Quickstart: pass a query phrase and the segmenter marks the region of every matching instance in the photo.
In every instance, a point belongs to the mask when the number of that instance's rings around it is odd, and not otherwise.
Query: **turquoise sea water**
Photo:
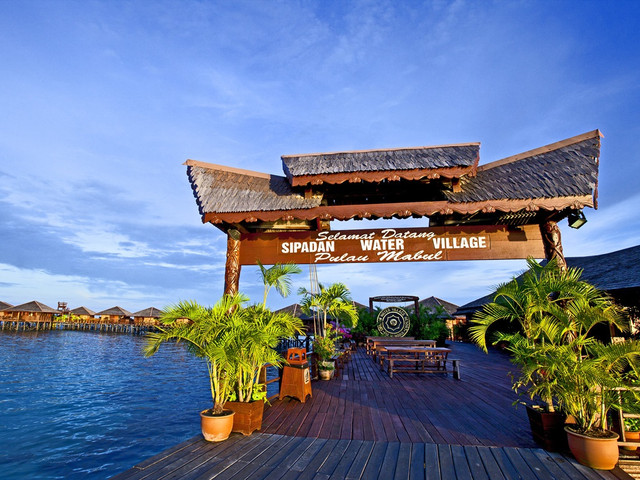
[[[210,407],[211,399],[205,365],[185,352],[181,345],[164,345],[154,357],[144,358],[140,350],[145,338],[123,334],[104,334],[92,332],[53,331],[36,333],[0,333],[0,477],[4,479],[95,479],[108,478],[165,449],[200,433],[198,411]]]

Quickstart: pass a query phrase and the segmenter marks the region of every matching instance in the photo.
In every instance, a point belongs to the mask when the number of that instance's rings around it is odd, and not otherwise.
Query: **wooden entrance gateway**
[[[254,265],[258,259],[264,264],[291,262],[301,264],[434,261],[483,259],[556,258],[561,267],[565,265],[558,222],[588,207],[597,208],[597,186],[601,133],[594,131],[487,164],[479,165],[479,143],[282,156],[284,177],[188,160],[187,173],[204,223],[211,223],[227,234],[227,251],[224,292],[228,294],[238,292],[241,265]],[[429,227],[368,230],[330,230],[330,220],[407,218],[429,218]]]

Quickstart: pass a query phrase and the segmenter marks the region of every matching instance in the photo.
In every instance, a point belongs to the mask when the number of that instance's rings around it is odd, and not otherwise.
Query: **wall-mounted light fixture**
[[[568,223],[571,228],[579,229],[583,225],[588,222],[582,210],[581,210],[577,212],[570,212],[568,215]]]

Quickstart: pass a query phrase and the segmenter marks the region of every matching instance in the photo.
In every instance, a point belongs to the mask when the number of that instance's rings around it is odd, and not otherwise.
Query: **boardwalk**
[[[266,409],[262,431],[249,437],[234,434],[230,439],[219,444],[207,443],[198,436],[154,457],[115,477],[119,480],[130,479],[275,479],[386,478],[455,479],[624,479],[631,478],[619,469],[609,472],[599,472],[582,467],[568,456],[550,453],[538,448],[532,440],[524,408],[514,408],[512,404],[516,397],[511,390],[508,375],[511,367],[506,356],[495,352],[487,356],[470,345],[453,344],[454,356],[462,360],[462,381],[436,374],[415,375],[398,373],[392,380],[361,352],[353,356],[340,377],[330,382],[313,382],[313,398],[304,403],[289,398],[275,402]]]

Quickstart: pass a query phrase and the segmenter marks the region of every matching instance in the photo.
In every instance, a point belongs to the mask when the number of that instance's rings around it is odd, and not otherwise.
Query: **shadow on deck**
[[[397,374],[391,379],[360,349],[354,354],[339,377],[327,382],[313,382],[313,397],[303,404],[292,398],[275,401],[265,412],[262,432],[282,435],[325,438],[401,442],[420,442],[441,444],[525,447],[534,447],[524,407],[511,405],[518,397],[511,389],[511,382],[508,374],[512,367],[507,356],[499,352],[484,353],[473,345],[453,342],[451,356],[461,360],[461,381],[454,380],[451,374]]]
[[[569,456],[543,451],[533,443],[524,407],[515,409],[512,404],[516,397],[510,387],[510,363],[507,356],[495,351],[487,355],[471,345],[454,343],[451,356],[461,359],[461,381],[453,379],[451,374],[396,374],[392,380],[361,350],[354,354],[339,378],[324,382],[313,382],[313,397],[304,403],[288,398],[274,402],[265,411],[262,431],[247,437],[234,433],[226,442],[210,443],[198,436],[157,455],[114,477],[118,480],[165,479],[176,478],[192,480],[199,479],[421,479],[460,480],[515,479],[535,480],[560,479],[632,479],[618,468],[610,472],[592,470],[579,464]]]

